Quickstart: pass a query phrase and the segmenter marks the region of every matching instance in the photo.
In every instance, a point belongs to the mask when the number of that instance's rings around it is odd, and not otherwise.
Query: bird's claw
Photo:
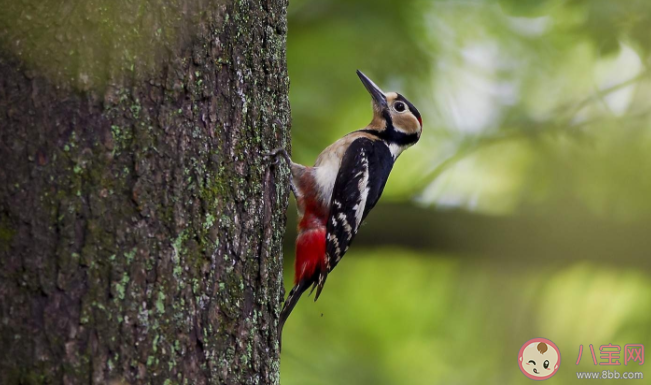
[[[273,149],[275,150],[261,152],[262,156],[268,159],[268,163],[271,165],[276,165],[279,163],[281,158],[278,156],[280,155],[284,158],[289,160],[289,156],[284,148],[277,148],[279,149]]]
[[[262,152],[261,154],[264,159],[265,162],[270,165],[276,165],[279,163],[279,159],[274,152]]]

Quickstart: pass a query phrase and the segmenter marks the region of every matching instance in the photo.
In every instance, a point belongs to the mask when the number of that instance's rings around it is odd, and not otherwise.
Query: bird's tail
[[[287,319],[296,305],[300,298],[303,293],[309,288],[311,284],[308,280],[301,280],[292,288],[287,297],[280,315],[280,320],[278,328],[278,332],[279,346],[282,346],[282,331],[285,323]]]

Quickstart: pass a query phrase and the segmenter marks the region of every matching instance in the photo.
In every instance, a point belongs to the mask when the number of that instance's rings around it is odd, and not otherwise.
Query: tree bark
[[[12,2],[0,0],[3,13],[0,34],[0,363],[0,384],[92,384],[117,383],[142,384],[275,384],[279,382],[279,356],[276,327],[282,298],[282,243],[288,194],[288,171],[285,167],[269,168],[259,152],[289,145],[288,81],[285,58],[286,0],[191,1],[187,0],[93,1],[83,5],[67,0],[44,9],[39,1]]]

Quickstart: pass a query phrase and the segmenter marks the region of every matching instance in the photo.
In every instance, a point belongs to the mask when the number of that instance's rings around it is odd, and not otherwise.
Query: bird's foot
[[[268,159],[269,164],[273,165],[277,165],[280,161],[281,157],[286,160],[288,164],[291,164],[291,159],[288,154],[286,150],[283,148],[279,148],[266,152],[262,152],[261,155],[266,158]]]

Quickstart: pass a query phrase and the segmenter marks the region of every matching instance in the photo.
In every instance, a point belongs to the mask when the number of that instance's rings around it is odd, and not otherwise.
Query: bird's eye
[[[549,368],[549,364],[550,364],[548,360],[546,360],[543,365],[545,369]]]
[[[406,109],[406,107],[404,103],[402,102],[398,102],[394,104],[394,109],[398,112],[404,112]]]

